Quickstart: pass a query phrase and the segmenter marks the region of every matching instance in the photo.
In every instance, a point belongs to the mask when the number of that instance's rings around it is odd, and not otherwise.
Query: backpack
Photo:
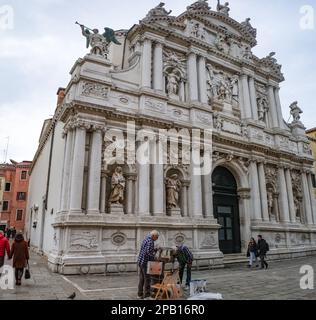
[[[266,250],[268,253],[269,249],[269,245],[266,241]]]

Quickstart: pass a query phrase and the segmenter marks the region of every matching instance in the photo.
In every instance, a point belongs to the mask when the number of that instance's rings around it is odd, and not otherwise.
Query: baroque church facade
[[[294,121],[287,123],[283,120],[279,95],[279,85],[284,79],[280,66],[272,53],[263,58],[256,57],[251,50],[256,44],[256,29],[252,27],[249,18],[240,23],[231,18],[228,4],[220,5],[213,11],[205,0],[192,3],[180,16],[174,16],[161,4],[149,11],[148,15],[129,30],[116,31],[109,40],[110,33],[102,35],[96,30],[92,33],[82,25],[82,31],[92,51],[75,62],[67,88],[58,90],[59,99],[54,118],[45,121],[31,172],[28,202],[28,235],[33,246],[46,255],[51,269],[64,274],[95,273],[117,273],[137,270],[136,262],[141,242],[149,231],[156,229],[160,232],[159,245],[168,247],[183,243],[192,248],[197,268],[222,267],[225,254],[245,254],[250,237],[261,233],[269,243],[271,259],[292,258],[316,253],[316,209],[311,179],[313,160],[305,129],[300,119],[301,110],[295,101],[289,108]],[[128,135],[127,123],[131,123],[136,135],[136,146],[147,143],[149,157],[172,143],[178,144],[177,134],[183,130],[191,135],[194,130],[211,131],[211,148],[199,147],[198,154],[211,159],[211,170],[203,175],[194,173],[193,165],[185,161],[181,146],[176,156],[167,151],[167,162],[139,163],[125,160],[129,154],[135,152],[135,145],[120,143],[118,137]],[[166,129],[175,134],[163,146],[158,131]],[[120,153],[125,161],[117,162],[110,161]],[[189,161],[194,148],[191,143]],[[178,162],[171,161],[174,155]]]

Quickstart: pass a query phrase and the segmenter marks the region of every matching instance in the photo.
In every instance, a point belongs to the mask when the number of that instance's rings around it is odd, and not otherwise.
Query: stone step
[[[225,266],[226,265],[232,265],[247,264],[248,260],[248,258],[243,254],[232,254],[228,255],[225,255],[223,261]]]

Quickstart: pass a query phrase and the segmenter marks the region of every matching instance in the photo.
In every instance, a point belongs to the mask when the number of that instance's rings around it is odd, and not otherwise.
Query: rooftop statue
[[[304,113],[303,112],[298,106],[298,102],[297,101],[293,102],[290,106],[291,112],[290,112],[293,117],[293,121],[294,123],[296,122],[300,122],[300,114]]]
[[[245,29],[249,32],[255,37],[257,36],[257,29],[253,28],[251,24],[250,23],[251,18],[250,20],[250,18],[246,18],[246,20],[240,24],[245,27]]]
[[[191,5],[187,7],[187,10],[209,10],[211,9],[209,5],[208,6],[208,1],[206,0],[199,0],[195,2]]]
[[[91,29],[77,22],[76,23],[81,27],[82,31],[82,35],[87,38],[86,39],[86,46],[87,48],[91,47],[91,54],[102,56],[102,57],[107,58],[109,44],[112,42],[118,45],[122,44],[116,39],[115,35],[114,30],[113,30],[109,28],[104,28],[105,32],[102,34],[100,34],[98,29]]]
[[[229,16],[229,10],[230,12],[229,4],[227,1],[223,6],[220,2],[220,0],[218,0],[217,9],[218,12],[222,13],[227,16]]]
[[[172,12],[172,10],[167,11],[164,7],[166,3],[160,2],[160,4],[155,7],[156,8],[151,9],[143,20],[147,20],[154,17],[161,17],[170,15]]]

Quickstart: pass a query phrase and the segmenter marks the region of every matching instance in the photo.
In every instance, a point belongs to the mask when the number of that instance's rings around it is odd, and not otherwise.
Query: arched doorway
[[[221,251],[225,254],[240,253],[241,249],[240,224],[238,203],[237,186],[236,180],[230,171],[224,167],[219,166],[214,171],[212,176],[213,188],[213,196],[214,216],[222,227],[219,231],[219,246]]]

